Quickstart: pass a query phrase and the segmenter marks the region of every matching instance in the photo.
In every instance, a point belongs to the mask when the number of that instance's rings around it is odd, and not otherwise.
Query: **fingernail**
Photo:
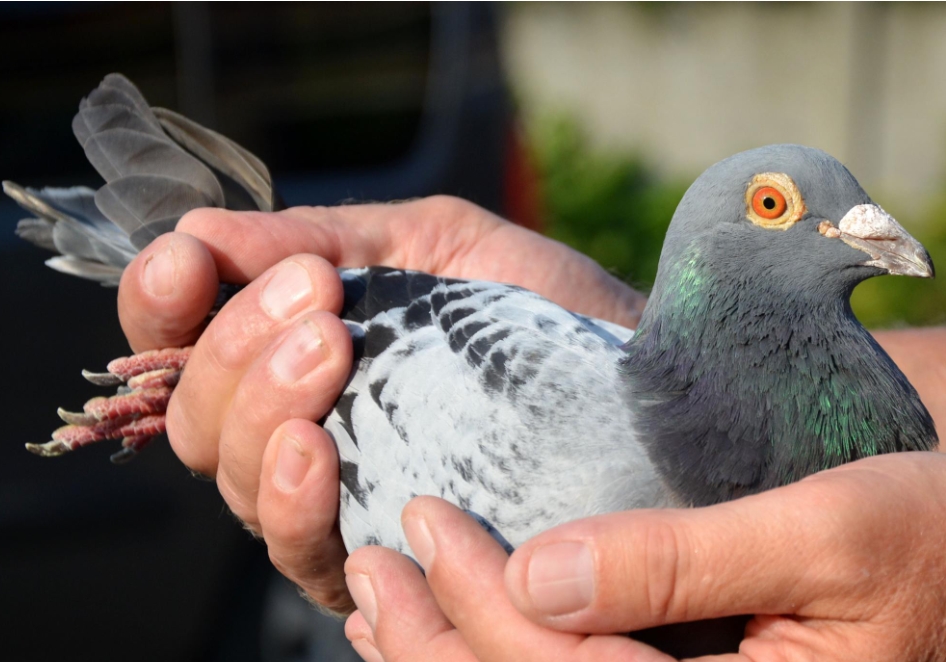
[[[372,630],[375,630],[377,614],[377,605],[373,588],[370,579],[367,575],[359,573],[354,573],[346,576],[346,581],[348,588],[357,607]]]
[[[323,360],[325,352],[321,334],[317,325],[309,319],[305,319],[285,338],[275,352],[270,360],[271,371],[282,382],[288,384],[294,383],[316,368]]]
[[[534,550],[529,561],[527,585],[529,594],[536,609],[549,615],[557,616],[577,611],[589,606],[594,597],[594,560],[590,549],[582,542],[562,542],[542,546]]]
[[[429,569],[434,559],[435,547],[428,527],[424,519],[419,517],[405,520],[403,524],[405,535],[417,561],[425,570]]]
[[[311,456],[305,453],[300,443],[288,435],[283,435],[279,442],[275,467],[274,480],[278,487],[284,492],[293,492],[301,485],[311,465]]]
[[[363,639],[357,639],[351,642],[352,646],[358,655],[366,662],[384,662],[383,658],[378,650],[368,641],[368,640],[361,638]]]
[[[290,262],[281,266],[265,286],[261,295],[261,305],[271,317],[282,320],[287,319],[301,310],[311,298],[313,290],[311,280],[303,267],[295,263]]]
[[[142,277],[144,289],[154,297],[165,297],[173,293],[175,289],[175,280],[176,264],[173,243],[169,241],[165,246],[150,256],[145,263]]]

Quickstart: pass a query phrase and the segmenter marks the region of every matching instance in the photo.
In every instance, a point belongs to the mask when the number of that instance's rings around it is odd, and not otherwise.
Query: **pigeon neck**
[[[866,456],[893,451],[930,449],[937,443],[932,421],[911,385],[851,313],[848,297],[853,286],[826,283],[822,291],[806,291],[782,282],[764,283],[764,277],[752,280],[743,273],[728,274],[714,269],[695,252],[672,262],[677,268],[662,270],[635,337],[624,347],[629,354],[623,362],[636,429],[656,465],[684,503],[705,505],[793,482],[806,475]]]

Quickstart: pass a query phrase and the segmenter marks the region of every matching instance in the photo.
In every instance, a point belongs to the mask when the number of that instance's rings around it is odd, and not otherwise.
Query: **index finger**
[[[193,210],[181,218],[176,229],[200,238],[212,253],[222,278],[228,282],[244,282],[253,279],[274,263],[298,253],[316,254],[338,267],[359,267],[374,265],[421,270],[448,276],[464,277],[463,260],[456,260],[458,255],[478,245],[479,240],[497,228],[511,225],[467,201],[445,196],[434,196],[408,202],[347,205],[331,207],[294,207],[276,213],[254,212],[237,212],[214,208]]]
[[[523,286],[571,310],[635,327],[646,298],[601,268],[596,262],[556,241],[505,221],[472,203],[447,196],[434,196],[423,199],[392,204],[366,204],[332,207],[296,207],[273,214],[207,209],[194,210],[182,218],[177,229],[200,238],[210,249],[222,278],[227,282],[244,282],[253,279],[274,263],[297,253],[313,253],[339,267],[381,266],[422,271],[445,277],[490,280]]]

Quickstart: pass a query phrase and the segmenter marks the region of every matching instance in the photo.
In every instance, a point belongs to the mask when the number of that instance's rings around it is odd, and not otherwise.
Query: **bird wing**
[[[440,278],[417,272],[375,268],[342,272],[346,289],[345,318],[355,342],[357,361],[346,390],[324,424],[338,445],[341,462],[341,530],[349,549],[372,543],[408,551],[400,526],[400,511],[411,497],[423,494],[440,496],[481,517],[513,546],[556,524],[587,515],[624,508],[664,505],[664,491],[642,447],[632,437],[633,422],[623,399],[618,364],[629,330],[570,313],[533,293],[514,286]]]
[[[47,261],[47,265],[59,271],[98,281],[103,284],[117,286],[124,268],[137,253],[128,236],[104,216],[94,204],[94,190],[84,187],[31,189],[22,187],[6,180],[3,184],[4,191],[22,207],[35,216],[19,221],[16,230],[17,235],[40,247],[60,254]]]
[[[136,254],[161,233],[172,231],[183,214],[199,207],[225,207],[230,209],[272,211],[277,205],[268,168],[258,158],[232,141],[173,112],[159,108],[151,108],[136,87],[121,74],[110,74],[81,102],[73,123],[73,132],[93,165],[106,182],[97,192],[84,187],[32,190],[4,181],[4,191],[36,217],[20,221],[17,234],[39,246],[61,253],[46,263],[53,268],[110,285],[117,285],[122,270]]]

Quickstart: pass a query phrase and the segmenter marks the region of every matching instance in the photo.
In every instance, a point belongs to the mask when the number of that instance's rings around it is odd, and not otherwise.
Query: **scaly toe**
[[[165,413],[174,388],[178,383],[192,347],[148,351],[110,361],[106,373],[82,372],[88,381],[101,386],[117,386],[117,394],[110,397],[95,397],[86,402],[82,412],[74,412],[59,408],[58,415],[67,424],[54,432],[52,441],[41,444],[26,444],[27,450],[45,457],[57,456],[95,442],[110,439],[122,439],[123,449],[112,456],[112,461],[117,463],[127,461],[143,449],[158,435],[165,431]]]
[[[121,377],[124,382],[135,376],[161,369],[181,370],[188,360],[192,347],[172,348],[148,351],[127,357],[118,358],[110,362],[107,367],[108,372]]]
[[[109,397],[97,397],[89,400],[83,407],[84,413],[93,417],[93,423],[104,420],[124,417],[160,414],[165,412],[173,390],[168,387],[133,390],[126,394],[122,394]]]

